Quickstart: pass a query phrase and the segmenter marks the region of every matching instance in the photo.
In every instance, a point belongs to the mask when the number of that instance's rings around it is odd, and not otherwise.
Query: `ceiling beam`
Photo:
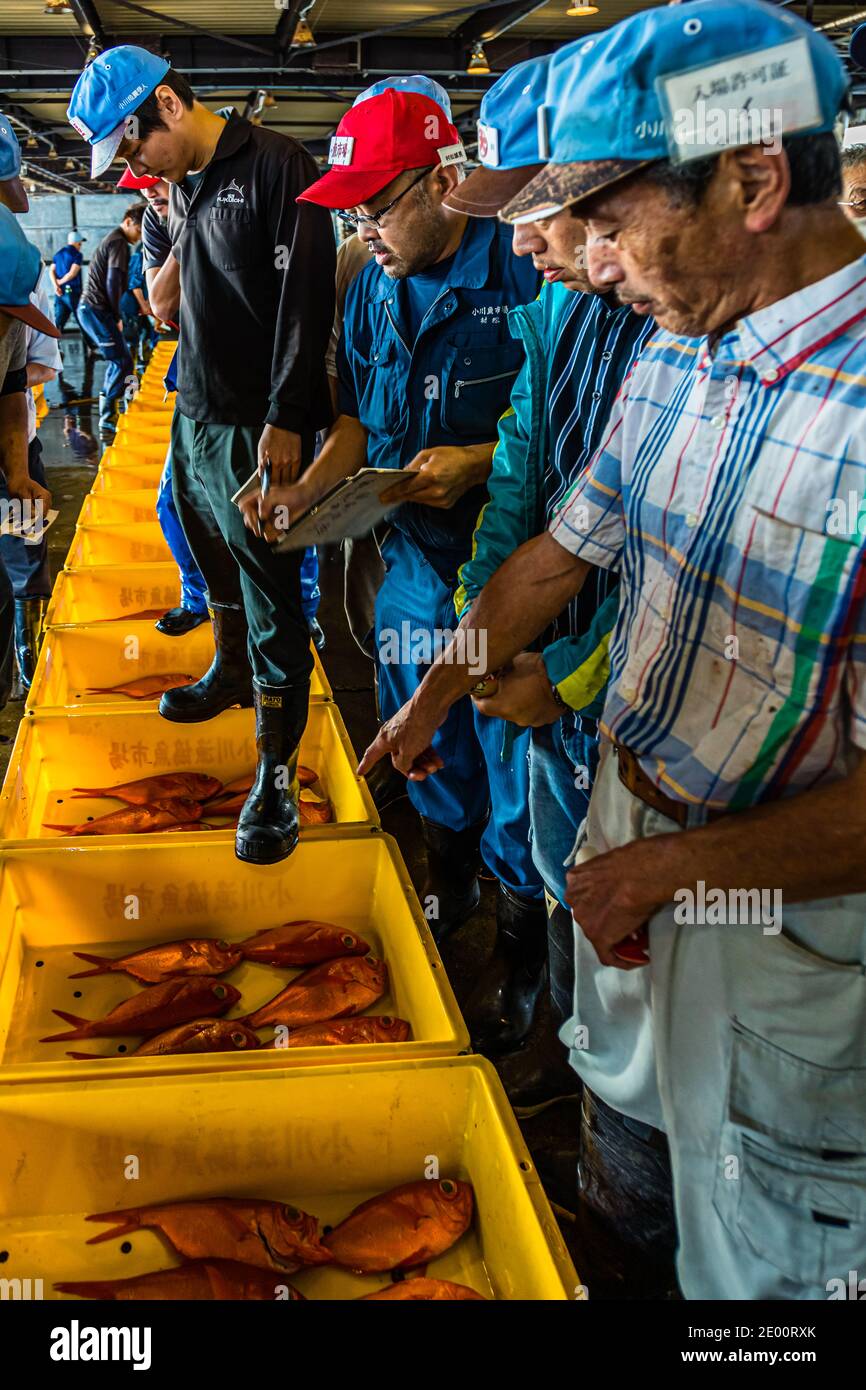
[[[283,63],[290,48],[297,26],[302,11],[307,11],[312,7],[308,0],[287,0],[283,7],[275,29],[275,45],[279,61]]]
[[[81,32],[92,42],[90,47],[94,46],[100,51],[110,46],[110,40],[104,29],[103,25],[95,4],[92,0],[68,0],[72,9]]]
[[[489,42],[503,34],[509,29],[535,11],[543,7],[547,0],[513,0],[510,4],[496,5],[494,13],[490,13],[490,6],[485,6],[467,18],[453,33],[453,38],[462,45],[472,44],[478,41]]]

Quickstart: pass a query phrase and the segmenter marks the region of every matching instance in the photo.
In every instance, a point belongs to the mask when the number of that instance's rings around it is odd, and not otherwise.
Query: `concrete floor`
[[[639,1260],[570,1198],[571,1176],[576,1172],[579,1107],[573,1102],[564,1102],[522,1123],[524,1137],[538,1165],[553,1164],[566,1176],[556,1193],[564,1207],[578,1208],[576,1219],[558,1211],[561,1228],[581,1278],[593,1299],[665,1299],[676,1296],[672,1270]],[[62,403],[97,394],[104,366],[86,363],[79,334],[67,332],[62,341],[64,368],[62,389],[54,382],[45,391],[52,408],[40,429],[49,486],[60,515],[49,534],[53,575],[62,568],[83,498],[90,491],[102,449],[96,441],[96,406]],[[343,609],[342,555],[336,548],[320,553],[322,601],[319,616],[328,641],[322,659],[355,749],[360,754],[374,736],[376,725],[371,662],[362,654],[349,633]],[[442,946],[442,956],[461,1007],[493,942],[495,931],[495,889],[492,883],[482,883],[482,906],[471,921]],[[382,827],[397,839],[417,889],[424,879],[424,860],[417,818],[405,798],[383,811]],[[22,701],[11,700],[0,717],[0,769],[5,772],[22,709]],[[547,1027],[547,1010],[541,1008],[535,1028]],[[68,435],[69,411],[73,413],[77,434]]]

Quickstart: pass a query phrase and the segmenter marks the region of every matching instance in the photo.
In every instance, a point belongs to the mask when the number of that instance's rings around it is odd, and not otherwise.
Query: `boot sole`
[[[159,712],[160,716],[170,722],[189,724],[206,722],[228,709],[235,708],[253,708],[253,699],[247,700],[236,699],[210,708],[208,712],[204,714],[198,711],[182,712],[175,711],[165,712],[160,705]]]
[[[296,840],[289,850],[274,857],[269,857],[265,858],[258,856],[251,855],[241,852],[236,841],[235,848],[235,852],[236,858],[243,862],[263,866],[280,863],[289,858],[297,848],[298,842]]]

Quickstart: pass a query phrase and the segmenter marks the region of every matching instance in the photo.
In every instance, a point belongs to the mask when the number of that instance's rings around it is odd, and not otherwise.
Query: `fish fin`
[[[77,1038],[90,1036],[86,1029],[90,1026],[91,1020],[66,1012],[58,1010],[51,1011],[65,1022],[75,1025],[71,1031],[53,1035],[40,1039],[41,1042],[73,1040]]]
[[[77,828],[66,825],[61,825],[49,823],[42,823],[42,828],[48,829],[59,832],[66,835],[72,834]]]
[[[140,1229],[139,1212],[137,1207],[123,1211],[115,1212],[106,1212],[88,1215],[85,1219],[92,1222],[109,1221],[119,1223],[106,1230],[101,1232],[87,1240],[86,1244],[94,1244],[127,1235],[132,1232]]]
[[[100,1054],[92,1054],[83,1052],[71,1051],[67,1050],[66,1055],[71,1058],[78,1060],[104,1060],[104,1057]]]
[[[96,955],[78,952],[73,952],[74,956],[81,960],[96,964],[98,968],[73,974],[66,978],[72,979],[85,978],[111,972],[114,962],[108,958]]]
[[[53,1288],[58,1292],[71,1294],[79,1297],[100,1300],[113,1300],[116,1295],[116,1288],[118,1281],[64,1281],[53,1284]]]

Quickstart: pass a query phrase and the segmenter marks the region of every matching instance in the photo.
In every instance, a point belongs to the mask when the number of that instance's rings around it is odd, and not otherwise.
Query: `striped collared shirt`
[[[602,445],[550,527],[557,542],[596,565],[622,570],[620,613],[611,648],[611,683],[602,721],[603,732],[636,751],[645,772],[670,796],[698,806],[741,808],[841,776],[853,766],[855,746],[866,750],[866,354],[866,260],[865,256],[830,276],[744,319],[710,347],[708,339],[682,339],[660,330],[650,339],[618,398]]]

